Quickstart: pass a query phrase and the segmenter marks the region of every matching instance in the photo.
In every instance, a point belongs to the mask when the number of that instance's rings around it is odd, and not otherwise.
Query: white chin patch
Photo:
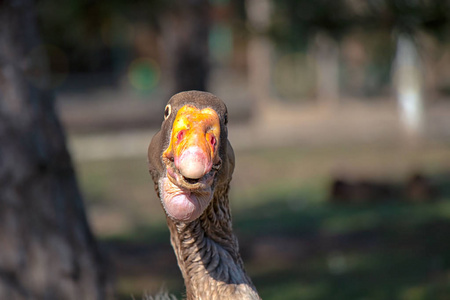
[[[164,208],[167,214],[173,219],[178,221],[187,222],[197,219],[203,212],[211,200],[211,192],[193,193],[187,190],[182,189],[173,183],[166,177],[165,177],[160,180],[160,197]]]

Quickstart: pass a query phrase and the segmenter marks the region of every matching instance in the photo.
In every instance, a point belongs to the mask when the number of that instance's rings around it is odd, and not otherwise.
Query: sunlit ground
[[[237,151],[231,198],[235,232],[239,238],[241,250],[246,267],[263,299],[447,299],[450,294],[450,146],[445,143],[417,147],[413,152],[396,145],[281,148]],[[97,235],[103,242],[117,271],[118,297],[122,299],[139,298],[145,292],[154,293],[164,288],[181,298],[184,288],[169,241],[164,215],[154,192],[153,185],[147,172],[146,157],[142,158],[78,163],[78,174],[86,199],[91,223]],[[350,176],[401,185],[416,171],[422,172],[439,191],[433,202],[412,203],[399,199],[387,199],[364,204],[336,204],[329,201],[330,186],[333,176]]]

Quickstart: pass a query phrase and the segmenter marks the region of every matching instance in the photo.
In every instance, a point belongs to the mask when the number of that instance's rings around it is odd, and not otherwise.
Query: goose
[[[170,239],[185,283],[187,300],[202,299],[206,300],[225,299],[260,299],[256,289],[246,272],[239,251],[238,241],[233,232],[229,201],[229,190],[235,163],[234,152],[228,138],[227,125],[228,121],[227,108],[223,101],[211,93],[198,91],[187,91],[176,94],[169,100],[164,112],[164,120],[159,131],[153,137],[148,149],[148,159],[149,171],[154,183],[155,189],[165,213],[170,234]]]

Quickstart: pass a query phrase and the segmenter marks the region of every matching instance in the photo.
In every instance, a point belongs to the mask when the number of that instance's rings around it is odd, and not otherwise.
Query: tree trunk
[[[66,147],[64,133],[55,112],[52,92],[37,88],[32,82],[40,86],[48,80],[45,59],[38,51],[40,43],[32,0],[0,0],[0,299],[16,300],[27,299],[63,300],[68,299],[86,300],[107,299],[109,287],[105,266],[94,238],[88,226],[81,196],[77,184],[70,157]]]
[[[337,107],[339,102],[339,44],[332,38],[324,33],[318,33],[315,40],[315,53],[316,63],[317,85],[317,96],[319,104],[328,109],[332,109]]]
[[[269,39],[265,33],[269,30],[272,12],[272,6],[270,0],[246,0],[245,5],[248,22],[253,32],[250,37],[247,49],[248,73],[248,83],[251,94],[254,96],[255,111],[253,120],[257,122],[266,122],[267,113],[272,114],[271,98],[272,74],[272,68],[273,44]]]
[[[165,62],[166,80],[169,82],[171,94],[188,90],[195,90],[206,91],[208,82],[209,70],[210,69],[209,62],[208,37],[209,33],[209,6],[207,0],[177,0],[174,7],[161,19],[161,25]]]
[[[399,34],[397,41],[396,57],[394,67],[394,72],[396,80],[396,91],[399,110],[399,117],[401,125],[408,139],[413,142],[419,141],[424,128],[423,97],[422,92],[423,84],[421,60],[416,45],[411,36],[404,34]]]

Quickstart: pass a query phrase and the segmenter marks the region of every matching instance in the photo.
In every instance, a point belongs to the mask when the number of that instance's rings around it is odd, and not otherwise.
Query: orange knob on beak
[[[209,108],[199,109],[195,107],[186,105],[182,107],[178,112],[174,121],[169,146],[163,153],[163,157],[171,159],[180,173],[186,178],[191,179],[199,179],[211,171],[213,164],[219,160],[217,153],[218,143],[220,136],[220,125],[219,118],[216,112]]]

